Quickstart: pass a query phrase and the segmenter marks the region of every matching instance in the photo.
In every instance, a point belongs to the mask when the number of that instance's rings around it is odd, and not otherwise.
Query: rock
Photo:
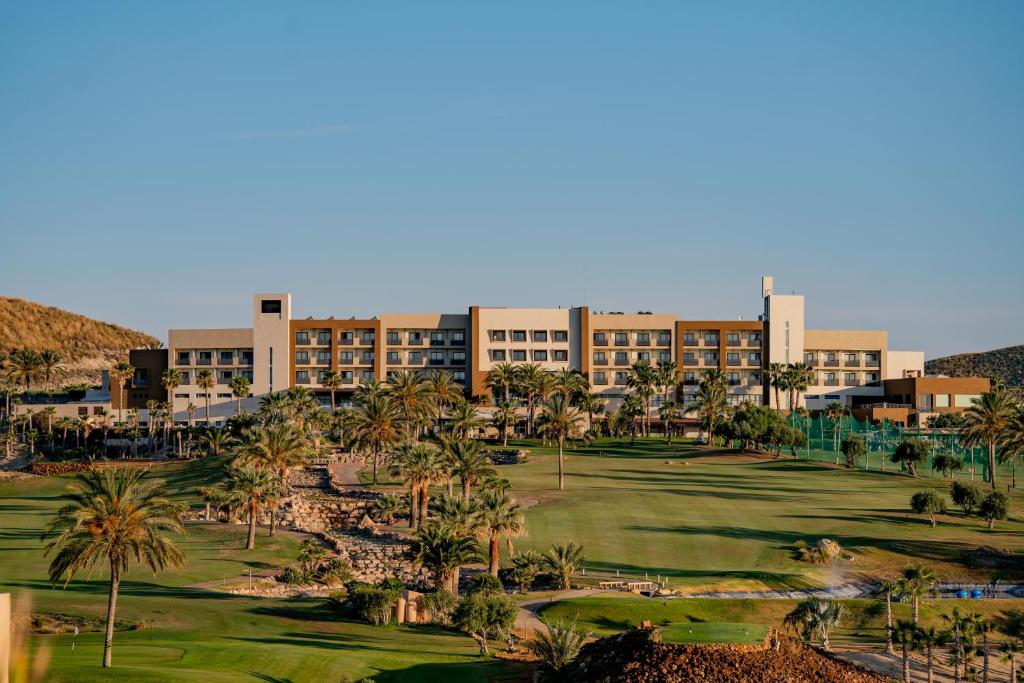
[[[825,560],[833,560],[841,556],[843,551],[839,544],[830,539],[824,538],[818,541],[817,546],[818,549]]]
[[[358,528],[362,529],[366,529],[375,530],[377,527],[377,525],[368,515],[364,514],[358,524]]]

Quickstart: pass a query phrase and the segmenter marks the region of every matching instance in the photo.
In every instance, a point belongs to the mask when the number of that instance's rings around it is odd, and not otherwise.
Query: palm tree
[[[39,357],[41,370],[44,382],[44,388],[50,388],[51,379],[57,375],[60,371],[61,356],[58,352],[48,349],[40,352]]]
[[[26,349],[21,349],[13,352],[7,357],[7,374],[9,379],[25,386],[25,392],[31,391],[31,382],[38,377],[42,367],[42,360],[37,352]]]
[[[123,409],[126,401],[125,390],[128,383],[134,375],[134,367],[129,363],[123,361],[116,364],[110,371],[111,377],[118,385],[118,396],[119,400],[118,413],[118,422],[123,424]]]
[[[903,620],[899,620],[894,631],[894,640],[901,645],[902,657],[902,680],[906,683],[911,683],[909,659],[911,650],[914,649],[917,643],[918,633],[917,626],[910,622]]]
[[[462,385],[455,381],[452,373],[446,370],[436,370],[428,375],[426,380],[427,396],[433,405],[437,423],[437,430],[441,430],[444,411],[447,406],[464,398],[464,391]]]
[[[497,577],[500,563],[499,550],[499,544],[502,537],[508,539],[511,554],[511,538],[524,535],[526,531],[523,511],[520,505],[505,495],[492,491],[482,494],[479,503],[480,535],[488,540],[489,546],[489,571],[491,575]]]
[[[234,443],[234,439],[230,432],[226,429],[211,428],[203,433],[200,439],[207,447],[208,451],[211,456],[217,456]]]
[[[697,414],[702,429],[706,429],[708,434],[708,443],[713,444],[717,422],[727,414],[727,378],[721,370],[713,368],[706,371],[701,379],[692,404],[684,412]]]
[[[892,598],[900,593],[903,587],[901,582],[896,580],[886,580],[881,583],[879,590],[885,597],[886,611],[886,652],[891,655],[894,654],[893,643],[893,621]]]
[[[211,513],[214,506],[219,507],[227,501],[228,493],[222,487],[216,486],[205,486],[197,489],[196,492],[203,501],[205,506],[205,521],[211,521]]]
[[[232,394],[236,400],[236,416],[242,415],[242,399],[247,398],[250,394],[251,383],[246,375],[237,374],[229,381],[228,385],[231,390]]]
[[[481,525],[479,505],[476,501],[467,502],[463,498],[446,495],[442,495],[435,505],[435,514],[438,521],[443,525],[447,526],[460,535],[477,535]]]
[[[587,426],[588,430],[593,431],[594,427],[594,415],[603,413],[605,409],[605,400],[600,394],[594,393],[586,392],[577,395],[573,402],[574,406],[587,414]]]
[[[528,650],[537,657],[548,667],[557,673],[568,667],[577,657],[584,644],[592,635],[591,631],[578,628],[575,619],[570,623],[566,625],[559,621],[555,623],[549,623],[542,619],[545,628],[539,629],[534,629],[534,637],[526,643]]]
[[[933,571],[921,565],[915,565],[905,568],[902,573],[900,593],[911,598],[912,603],[913,625],[919,625],[919,602],[922,597],[926,597],[932,592],[938,581]]]
[[[551,549],[543,558],[544,566],[553,573],[559,582],[559,587],[563,590],[569,590],[571,586],[571,580],[582,563],[584,558],[582,546],[578,546],[572,542],[562,545],[553,545]]]
[[[1012,638],[1002,642],[999,649],[1001,654],[1000,659],[1008,664],[1009,670],[1009,675],[1008,680],[1014,682],[1018,681],[1017,669],[1016,665],[1017,659],[1024,651],[1024,644],[1019,638]],[[931,677],[928,682],[931,683]]]
[[[324,371],[320,381],[321,386],[329,390],[331,401],[331,414],[335,413],[336,409],[336,392],[343,385],[341,374],[336,370],[331,369]]]
[[[453,404],[449,410],[450,430],[461,438],[468,438],[469,433],[484,427],[485,422],[477,413],[476,408],[466,400],[460,399]]]
[[[554,391],[554,395],[560,395],[568,402],[573,402],[575,397],[579,394],[586,393],[589,389],[589,383],[585,376],[577,369],[573,368],[562,368],[552,374]]]
[[[616,429],[617,432],[622,432],[624,428],[629,430],[631,438],[631,445],[635,444],[636,432],[636,421],[644,414],[644,407],[642,401],[638,396],[630,395],[624,399],[615,417]],[[609,418],[610,422],[612,418],[610,414]]]
[[[659,415],[665,430],[667,443],[671,445],[672,441],[673,429],[672,424],[682,418],[682,412],[680,404],[672,400],[668,400],[663,402],[659,409]]]
[[[832,424],[833,430],[833,444],[836,455],[836,464],[839,464],[839,442],[841,434],[842,424],[842,418],[849,412],[844,406],[837,402],[832,402],[827,405],[825,411],[826,416]]]
[[[361,399],[361,410],[354,415],[353,424],[356,440],[361,448],[371,453],[372,461],[372,482],[375,486],[378,482],[377,474],[381,456],[398,441],[401,417],[396,407],[387,395],[371,395]]]
[[[518,421],[517,409],[514,403],[502,401],[498,403],[493,412],[491,422],[494,427],[498,430],[502,438],[502,446],[507,448],[509,431],[514,428]]]
[[[679,385],[681,377],[680,369],[678,365],[675,361],[659,361],[657,365],[657,384],[662,387],[663,395],[663,402],[668,402],[670,398],[671,390]]]
[[[632,365],[626,380],[626,386],[632,389],[635,395],[643,401],[644,411],[644,436],[650,436],[650,399],[654,395],[658,380],[658,376],[655,370],[647,362],[637,362]]]
[[[538,363],[529,363],[518,366],[516,374],[516,393],[524,397],[527,403],[528,425],[528,433],[532,436],[536,436],[535,425],[535,410],[537,402],[546,398],[551,388],[548,378],[548,373],[542,369]]]
[[[397,372],[388,379],[386,391],[391,398],[402,418],[402,426],[405,440],[416,439],[416,426],[419,419],[428,412],[428,402],[430,398],[430,389],[423,381],[419,371],[402,371]]]
[[[162,384],[167,392],[167,403],[171,411],[172,422],[173,420],[173,411],[174,391],[181,385],[183,378],[181,372],[175,368],[170,368],[163,371],[161,378]]]
[[[108,563],[110,568],[110,585],[102,667],[109,668],[112,664],[112,646],[119,586],[122,574],[127,573],[132,559],[146,565],[155,573],[169,566],[183,566],[187,558],[167,534],[171,533],[184,534],[185,530],[170,502],[163,497],[161,482],[143,479],[146,471],[139,469],[109,468],[80,474],[64,498],[67,502],[46,527],[42,537],[49,540],[44,547],[44,555],[57,551],[49,567],[49,579],[54,582],[64,577],[66,586],[80,570],[92,570],[97,564]]]
[[[981,635],[982,642],[980,647],[981,655],[983,660],[982,671],[982,679],[983,683],[988,683],[990,670],[990,658],[989,635],[994,629],[993,623],[978,615],[974,622],[974,632]]]
[[[445,448],[449,462],[449,471],[451,475],[459,477],[463,492],[463,500],[470,503],[472,486],[495,474],[495,470],[487,456],[483,452],[483,447],[479,441],[461,438],[447,440]]]
[[[829,635],[830,631],[839,625],[843,613],[842,606],[837,602],[816,598],[810,598],[800,602],[785,618],[783,623],[800,631],[802,639],[809,640],[817,636],[825,650],[830,650]]]
[[[277,497],[282,487],[282,483],[280,477],[269,469],[257,469],[251,466],[239,468],[231,468],[227,488],[234,506],[246,509],[248,514],[248,533],[246,549],[251,550],[255,548],[255,536],[256,526],[260,509],[269,499]]]
[[[792,407],[795,411],[799,406],[800,395],[806,391],[815,381],[816,377],[814,369],[805,363],[796,363],[789,366],[787,374],[786,384],[786,388],[791,392],[790,401]]]
[[[536,576],[544,566],[544,560],[543,556],[535,551],[529,550],[517,554],[512,558],[513,570],[513,575],[519,586],[520,594],[527,594]]]
[[[564,445],[566,440],[578,434],[581,417],[576,409],[570,406],[562,396],[555,396],[544,404],[542,413],[543,417],[543,429],[545,436],[557,442],[558,446],[558,490],[564,490]]]
[[[1016,412],[1014,399],[1005,388],[997,387],[992,391],[981,394],[963,414],[965,428],[961,435],[961,442],[967,446],[983,444],[988,447],[988,465],[989,481],[992,489],[996,490],[996,448],[998,443],[1008,432]]]
[[[934,627],[917,628],[916,641],[918,647],[924,650],[926,657],[926,661],[927,683],[933,683],[934,679],[934,652],[935,648],[941,648],[947,643],[948,635],[945,631],[938,630]]]
[[[781,410],[780,391],[783,389],[787,379],[787,369],[786,364],[779,362],[774,362],[769,364],[766,378],[769,385],[773,390],[775,398],[775,406],[777,410]]]
[[[967,652],[970,648],[970,643],[973,636],[974,624],[979,615],[960,612],[959,608],[954,607],[948,614],[941,615],[942,620],[950,625],[950,635],[953,647],[952,660],[954,671],[953,677],[955,683],[959,683],[961,676],[961,666],[965,663]]]
[[[289,469],[305,464],[310,454],[309,442],[305,434],[292,424],[278,423],[260,429],[249,431],[234,452],[236,465],[247,466],[276,473],[284,487],[287,488]]]
[[[401,476],[408,487],[410,492],[410,528],[418,528],[426,524],[428,513],[428,490],[430,484],[441,481],[446,477],[446,473],[440,451],[434,447],[423,444],[412,444],[407,442],[397,447],[395,457],[389,466],[392,476]]]
[[[512,388],[518,381],[518,372],[516,366],[509,362],[502,362],[497,364],[487,373],[484,384],[486,388],[500,395],[503,401],[507,403],[510,401],[510,392]]]
[[[210,412],[210,404],[211,392],[216,384],[215,374],[209,369],[204,369],[196,374],[196,383],[197,387],[204,390],[205,402],[205,420],[208,427],[211,423]]]
[[[463,565],[481,561],[482,557],[476,539],[471,536],[459,534],[449,526],[433,523],[420,529],[410,545],[409,556],[415,565],[424,566],[434,573],[436,588],[447,591],[457,598],[460,569]]]

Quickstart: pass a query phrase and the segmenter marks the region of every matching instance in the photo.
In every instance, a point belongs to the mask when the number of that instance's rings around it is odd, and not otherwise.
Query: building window
[[[261,313],[268,314],[280,314],[282,310],[281,300],[263,300],[261,303]]]
[[[372,364],[375,360],[375,352],[371,351],[364,351],[362,354],[362,362],[365,364]]]
[[[671,343],[671,332],[660,332],[658,337],[658,341],[660,344],[667,345]]]
[[[615,374],[614,383],[617,385],[626,385],[627,374],[626,372],[618,371]]]
[[[491,341],[496,342],[506,342],[506,332],[503,330],[491,330],[490,335]]]
[[[295,337],[296,344],[303,345],[308,345],[310,337],[308,331],[297,331]]]
[[[543,330],[536,330],[532,332],[534,342],[547,342],[548,338],[547,331]]]
[[[253,351],[241,351],[240,354],[240,363],[244,365],[253,365]]]
[[[759,344],[761,340],[761,332],[750,332],[748,335],[748,342],[751,344]]]
[[[444,361],[445,355],[443,351],[431,351],[429,358],[429,365],[443,365]]]
[[[309,384],[309,372],[306,370],[300,370],[296,372],[296,376],[295,380],[297,384]]]
[[[326,350],[322,350],[317,352],[317,364],[330,364],[331,360],[331,352]]]
[[[372,345],[375,341],[375,332],[371,330],[366,330],[368,331],[363,331],[361,336],[363,344]]]
[[[596,332],[593,336],[595,345],[607,345],[607,335],[603,332]]]
[[[732,365],[738,365],[740,362],[740,354],[737,352],[728,352],[727,355],[727,364]]]
[[[190,385],[190,371],[185,371],[181,373],[181,385]]]
[[[650,334],[647,332],[637,332],[637,345],[650,345]]]
[[[628,353],[626,352],[619,351],[615,353],[615,363],[618,365],[624,365],[628,364]]]
[[[399,353],[396,351],[388,351],[387,354],[387,362],[390,364],[397,364],[400,362],[399,357]]]
[[[950,394],[935,394],[933,402],[934,407],[939,408],[946,408],[950,407]]]
[[[455,382],[461,383],[465,383],[466,376],[465,371],[461,370],[456,370],[451,373]]]
[[[197,364],[202,365],[212,365],[212,351],[199,351]]]
[[[729,372],[727,377],[727,381],[729,386],[736,386],[740,385],[740,372]]]
[[[641,363],[650,364],[650,353],[646,351],[642,351],[637,353],[637,361]]]
[[[568,351],[564,350],[557,350],[557,349],[553,351],[553,360],[560,362],[566,362],[568,359]]]
[[[179,351],[177,354],[177,365],[190,365],[190,353],[187,351]]]
[[[511,333],[513,343],[514,342],[526,342],[526,330],[513,330]]]
[[[443,332],[439,331],[430,331],[430,344],[433,346],[439,346],[444,345],[444,336]]]
[[[217,393],[217,397],[220,398],[232,398],[234,394],[230,393]]]
[[[420,344],[422,341],[422,333],[418,331],[412,331],[408,333],[409,343],[412,344]]]
[[[317,332],[317,343],[320,345],[330,345],[331,343],[332,334],[330,330],[322,330]]]
[[[714,332],[705,332],[703,336],[704,343],[708,345],[717,345],[719,342],[719,338],[718,333]]]
[[[815,361],[814,354],[810,352],[805,352],[804,356],[804,360],[805,364],[809,365],[813,365]]]
[[[139,388],[147,387],[149,382],[149,373],[148,369],[142,368],[137,368],[134,373],[132,380],[132,386]]]
[[[704,362],[707,364],[718,364],[718,354],[715,352],[704,352]]]
[[[372,370],[363,370],[361,377],[362,382],[368,382],[374,380],[374,374]]]
[[[850,372],[846,373],[845,374],[844,378],[847,383],[851,383],[855,382],[856,378],[856,377],[855,373],[848,373]]]
[[[684,343],[691,344],[696,343],[696,336],[694,332],[684,332]]]
[[[848,363],[856,363],[857,361],[857,355],[854,353],[846,353],[845,356],[845,361]]]
[[[696,377],[694,372],[690,371],[684,373],[683,377],[683,381],[684,385],[692,385],[697,383]]]
[[[837,354],[833,352],[830,352],[826,353],[826,362],[837,362]]]
[[[233,364],[234,360],[234,353],[231,351],[221,351],[219,354],[219,363],[223,365],[228,365]]]
[[[247,381],[251,384],[254,378],[254,374],[252,370],[242,370],[239,374],[244,377],[245,377]]]
[[[512,361],[526,361],[526,350],[512,350]]]
[[[594,383],[600,385],[606,385],[607,383],[606,373],[603,371],[598,371],[594,373]]]
[[[661,363],[666,363],[671,361],[671,353],[667,351],[659,351],[658,362]]]
[[[867,362],[872,363],[877,363],[880,356],[876,353],[867,353],[865,357]]]
[[[740,342],[740,336],[738,332],[728,332],[727,335],[727,343],[729,344],[738,345]]]
[[[309,351],[295,351],[295,360],[296,364],[309,364]]]
[[[568,342],[568,332],[565,330],[554,330],[553,333],[553,341],[558,342]]]
[[[228,384],[232,379],[233,375],[232,371],[221,371],[219,374],[219,383],[224,384]]]
[[[691,352],[685,352],[684,355],[684,364],[696,364],[696,358],[695,353]]]
[[[354,380],[354,375],[353,371],[349,370],[344,370],[340,372],[342,383],[347,384],[352,384]]]
[[[465,364],[465,351],[453,351],[452,356],[452,364]]]
[[[977,394],[957,394],[955,397],[955,406],[964,408],[971,407],[976,399],[981,397]]]
[[[462,330],[456,330],[451,333],[451,340],[452,344],[462,345],[465,344],[465,332]]]
[[[349,330],[345,330],[340,332],[339,337],[339,343],[346,345],[352,345],[354,342],[354,333]]]
[[[873,373],[868,373],[866,374],[866,378],[868,382],[877,382],[879,377],[878,373],[871,372]]]
[[[422,361],[422,351],[410,351],[408,355],[409,363],[412,364],[420,364]]]
[[[353,364],[353,352],[349,351],[342,351],[339,355],[339,363],[343,365],[349,365]]]
[[[502,362],[506,360],[506,351],[499,349],[497,350],[491,350],[491,356],[492,360],[498,362]]]
[[[548,355],[546,350],[533,350],[533,361],[548,361]]]
[[[622,332],[615,332],[615,346],[628,346],[628,333]]]
[[[595,352],[593,355],[593,362],[596,364],[606,364],[607,360],[605,352],[601,351],[602,352]]]
[[[387,344],[392,345],[400,345],[400,334],[396,331],[388,331],[386,336]]]
[[[759,372],[754,372],[749,375],[751,385],[761,385],[761,376]]]
[[[759,365],[761,361],[761,353],[748,353],[748,363],[752,365],[756,364]]]

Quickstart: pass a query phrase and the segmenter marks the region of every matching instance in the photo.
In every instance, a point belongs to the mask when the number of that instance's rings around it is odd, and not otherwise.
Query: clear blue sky
[[[887,328],[893,348],[923,348],[929,356],[1024,343],[1024,219],[1024,2],[483,3],[479,2],[180,3],[0,2],[0,291],[163,335],[168,327],[247,325],[254,290],[290,290],[300,315],[366,315],[378,312],[459,311],[470,305],[588,305],[603,310],[651,310],[695,317],[753,316],[758,312],[759,276],[774,273],[778,290],[806,293],[810,326]]]

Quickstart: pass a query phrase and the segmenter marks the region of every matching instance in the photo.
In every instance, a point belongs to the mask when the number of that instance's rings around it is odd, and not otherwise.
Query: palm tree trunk
[[[933,683],[934,677],[933,654],[933,647],[928,645],[926,657],[926,665],[927,683]],[[1011,675],[1011,681],[1015,680]]]
[[[205,417],[208,428],[211,424],[210,417],[210,399],[209,395],[210,391],[209,388],[206,393],[205,406]]]
[[[410,496],[410,529],[416,529],[420,527],[419,520],[418,493],[418,483],[411,481],[409,494]]]
[[[469,503],[471,499],[471,480],[467,478],[462,478],[461,482],[463,494],[463,498],[466,503]]]
[[[492,534],[489,539],[489,573],[493,576],[497,577],[499,568],[499,536]]]
[[[886,593],[886,614],[887,618],[886,633],[886,650],[887,654],[891,655],[895,654],[893,646],[893,616],[891,599],[892,595],[891,593]]]
[[[205,521],[210,521],[211,515],[211,502],[206,500],[205,505]]]
[[[420,514],[419,519],[421,525],[425,525],[427,521],[429,510],[429,493],[428,491],[429,481],[423,481],[420,485]]]
[[[995,439],[990,438],[988,445],[988,459],[989,479],[991,487],[994,491],[996,488],[996,476],[995,472],[996,462],[996,444]]]
[[[257,504],[255,498],[250,502],[248,535],[246,549],[250,550],[255,548],[256,523],[257,521]]]
[[[270,523],[269,526],[269,536],[271,537],[275,536],[276,530],[276,504],[269,506]]]
[[[564,438],[559,437],[558,442],[559,449],[558,456],[558,472],[559,490],[564,490],[564,477],[563,454]]]
[[[119,568],[115,562],[111,560],[111,579],[107,615],[103,655],[103,668],[110,668],[112,665],[112,644],[114,632],[116,608],[119,586]]]
[[[919,596],[915,595],[912,601],[912,617],[913,623],[916,627],[919,622]],[[934,525],[934,519],[933,521],[933,527]]]
[[[988,632],[983,633],[982,644],[983,650],[982,654],[983,658],[983,662],[982,683],[989,683],[990,659],[988,643]]]
[[[237,397],[236,398],[236,416],[240,416],[241,414],[241,397],[239,396]]]
[[[378,454],[375,450],[372,456],[372,484],[377,485],[378,481],[378,477],[377,473],[378,467]]]
[[[903,681],[906,683],[910,683],[909,655],[908,648],[908,643],[904,642],[902,646],[902,657],[903,661],[902,668]]]

